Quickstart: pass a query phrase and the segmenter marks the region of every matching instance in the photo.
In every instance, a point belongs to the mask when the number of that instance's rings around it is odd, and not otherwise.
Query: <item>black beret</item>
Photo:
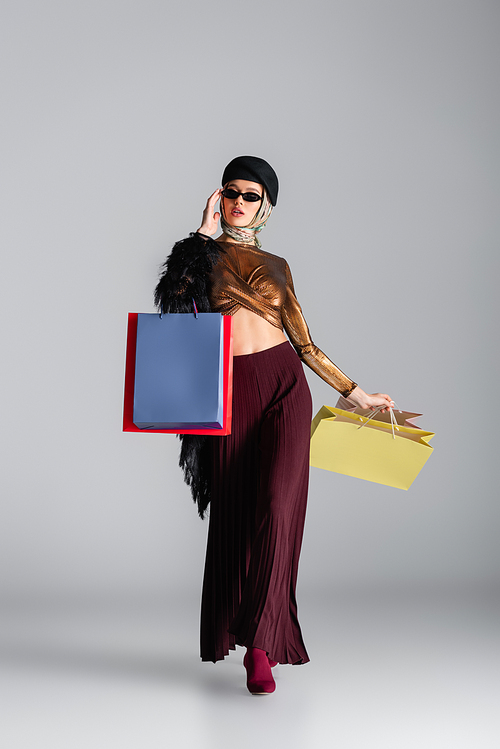
[[[276,205],[278,193],[278,178],[274,170],[269,163],[259,157],[249,156],[240,156],[232,160],[225,168],[222,178],[222,184],[223,186],[229,182],[237,179],[241,179],[256,182],[264,186],[268,194],[272,205]]]

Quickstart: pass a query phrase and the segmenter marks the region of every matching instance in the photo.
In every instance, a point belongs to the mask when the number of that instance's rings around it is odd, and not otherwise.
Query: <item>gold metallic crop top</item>
[[[212,311],[233,315],[242,307],[249,309],[279,329],[284,329],[301,360],[330,385],[346,397],[353,391],[357,384],[351,380],[313,343],[300,306],[295,295],[291,273],[286,260],[266,252],[252,245],[218,241],[220,256],[209,277],[208,294]]]

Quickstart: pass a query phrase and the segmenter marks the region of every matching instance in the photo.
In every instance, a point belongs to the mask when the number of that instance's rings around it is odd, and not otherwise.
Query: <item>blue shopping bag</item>
[[[179,314],[175,313],[162,315],[139,313],[137,317],[137,326],[133,415],[133,422],[140,430],[157,429],[168,429],[177,430],[203,428],[216,430],[222,428],[224,417],[223,378],[224,328],[222,315],[218,313]]]

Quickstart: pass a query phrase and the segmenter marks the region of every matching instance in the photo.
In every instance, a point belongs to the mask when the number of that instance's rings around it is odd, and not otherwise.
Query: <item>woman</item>
[[[202,516],[210,501],[210,519],[202,597],[201,626],[201,658],[215,662],[224,658],[237,644],[248,648],[244,658],[248,690],[253,694],[269,694],[276,688],[271,669],[277,663],[301,664],[309,660],[298,623],[295,590],[307,499],[310,429],[312,414],[311,398],[300,359],[343,395],[362,408],[393,406],[388,394],[366,394],[313,344],[296,295],[287,261],[262,250],[258,237],[278,199],[278,179],[272,167],[261,158],[245,156],[232,160],[223,172],[222,187],[209,196],[198,231],[174,246],[156,290],[155,301],[164,312],[191,311],[193,297],[201,311],[216,311],[233,316],[233,416],[231,436],[204,438],[183,437],[180,461]],[[213,241],[220,218],[223,234]],[[214,209],[220,199],[220,213]]]

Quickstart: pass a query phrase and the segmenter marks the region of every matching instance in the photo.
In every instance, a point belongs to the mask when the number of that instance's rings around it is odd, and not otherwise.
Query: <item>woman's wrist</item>
[[[351,386],[348,389],[341,393],[345,398],[349,398],[353,393],[360,392],[361,390],[357,384],[357,383],[353,382]]]
[[[348,395],[344,395],[344,397],[350,400],[358,406],[361,407],[366,407],[365,402],[364,402],[367,394],[356,384],[354,388],[350,391]]]

